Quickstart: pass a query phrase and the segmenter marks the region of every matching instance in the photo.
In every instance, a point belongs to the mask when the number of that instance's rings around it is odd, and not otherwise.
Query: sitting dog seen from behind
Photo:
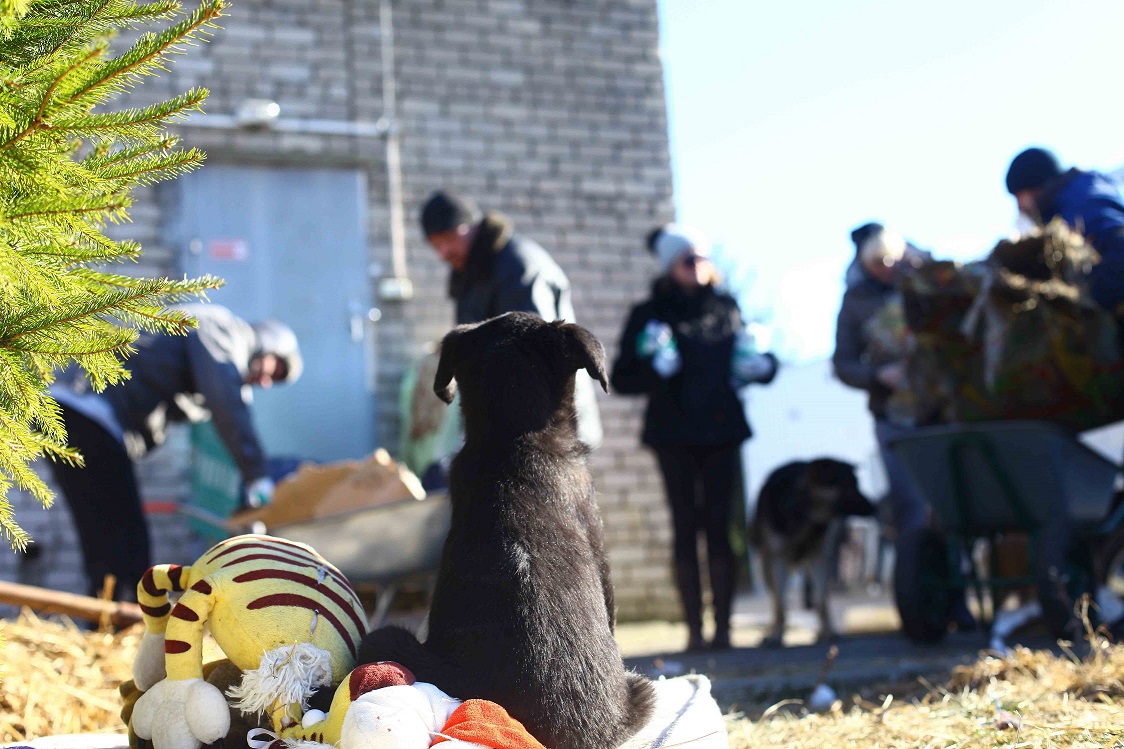
[[[812,584],[813,601],[820,620],[819,640],[824,641],[836,638],[828,606],[828,588],[833,562],[830,556],[841,538],[846,516],[871,516],[877,510],[859,490],[853,465],[829,458],[821,458],[811,461],[795,461],[779,467],[769,475],[758,496],[755,517],[750,527],[749,538],[758,551],[764,576],[772,598],[774,613],[773,626],[760,644],[773,647],[782,645],[786,622],[786,596],[792,571],[801,571]]]
[[[550,749],[612,749],[643,727],[652,712],[655,692],[646,677],[626,671],[614,635],[614,596],[603,546],[601,520],[587,463],[587,450],[578,439],[573,396],[576,372],[584,370],[607,389],[603,346],[591,333],[578,325],[545,321],[533,314],[514,312],[481,323],[456,327],[442,342],[434,390],[447,404],[453,399],[455,379],[464,418],[465,441],[450,470],[451,527],[443,549],[429,617],[428,638],[422,645],[407,630],[388,626],[366,635],[359,652],[360,663],[387,660],[401,662],[421,681],[430,682],[458,699],[482,698],[498,703]]]

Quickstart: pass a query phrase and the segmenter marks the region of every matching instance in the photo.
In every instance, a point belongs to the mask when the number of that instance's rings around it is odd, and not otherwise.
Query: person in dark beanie
[[[642,442],[654,452],[663,479],[666,497],[672,515],[674,571],[688,633],[687,651],[728,649],[737,567],[729,532],[736,485],[741,470],[740,447],[752,435],[738,391],[751,383],[769,384],[778,370],[774,355],[757,351],[744,326],[736,299],[717,288],[718,273],[710,258],[710,243],[697,229],[679,224],[667,224],[649,233],[646,244],[660,266],[650,297],[631,308],[611,371],[611,384],[618,394],[647,396]],[[698,536],[705,536],[705,567],[708,573],[715,626],[709,645],[703,638],[702,564]]]
[[[516,234],[510,218],[496,211],[482,212],[471,198],[449,191],[434,192],[423,204],[419,218],[423,235],[439,256],[451,268],[447,292],[455,303],[456,324],[480,322],[508,312],[519,311],[534,313],[548,321],[561,320],[577,322],[572,303],[570,281],[546,250],[534,241]],[[591,449],[601,444],[602,430],[593,382],[584,372],[578,372],[575,387],[579,437]]]
[[[1124,318],[1124,201],[1118,186],[1110,177],[1098,172],[1063,168],[1054,154],[1044,148],[1025,149],[1012,160],[1006,176],[1006,190],[1015,197],[1019,210],[1040,226],[1059,216],[1073,229],[1082,234],[1101,256],[1100,262],[1093,266],[1089,274],[1090,291],[1094,299],[1119,319]]]

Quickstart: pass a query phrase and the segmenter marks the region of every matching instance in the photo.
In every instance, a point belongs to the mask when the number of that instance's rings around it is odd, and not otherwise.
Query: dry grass
[[[923,689],[921,697],[907,701],[888,696],[879,704],[852,697],[847,707],[840,701],[826,714],[810,714],[798,700],[775,705],[756,723],[738,715],[727,718],[732,749],[767,746],[795,749],[826,746],[889,749],[909,747],[1001,747],[1116,748],[1124,746],[1124,645],[1112,644],[1099,633],[1086,630],[1091,652],[1083,659],[1069,651],[1063,656],[1020,648],[1004,658],[986,654],[975,664],[957,669],[946,686]]]
[[[80,631],[73,623],[42,620],[26,609],[17,620],[3,622],[0,632],[4,642],[0,662],[0,742],[11,742],[55,734],[90,732],[116,732],[124,730],[119,717],[121,702],[117,689],[121,682],[131,678],[131,664],[143,629],[137,626],[119,633]]]
[[[914,689],[912,699],[888,697],[877,703],[854,696],[824,715],[809,714],[801,703],[791,701],[774,706],[757,722],[736,715],[729,718],[730,746],[735,749],[781,746],[786,749],[858,747],[876,749],[907,747],[1113,748],[1124,747],[1124,645],[1113,645],[1096,632],[1087,632],[1091,652],[1084,658],[1020,649],[1007,657],[985,656],[971,666],[957,670],[945,686]],[[118,684],[130,677],[131,662],[142,630],[139,626],[119,633],[81,631],[71,623],[41,620],[26,611],[18,620],[3,623],[3,682],[0,691],[0,743],[65,733],[120,731]]]

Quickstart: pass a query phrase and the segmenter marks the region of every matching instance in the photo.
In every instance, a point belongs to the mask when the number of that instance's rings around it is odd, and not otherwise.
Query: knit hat
[[[1045,149],[1035,147],[1026,149],[1013,159],[1006,175],[1006,186],[1009,193],[1014,195],[1022,191],[1040,188],[1052,179],[1062,174],[1063,170],[1056,157],[1053,153]]]
[[[299,349],[298,340],[293,330],[286,324],[273,319],[256,322],[251,325],[257,337],[257,349],[255,354],[271,354],[277,356],[286,366],[285,377],[279,382],[292,383],[299,379],[303,369],[303,359]]]
[[[430,196],[423,206],[420,215],[420,221],[423,233],[427,238],[431,236],[455,229],[462,225],[473,225],[479,222],[482,215],[480,210],[472,199],[452,192],[438,191]]]
[[[856,254],[860,251],[865,241],[869,238],[883,231],[884,227],[881,223],[875,222],[870,222],[860,226],[852,231],[850,236],[856,248]]]
[[[686,252],[692,252],[699,257],[710,257],[711,245],[709,239],[700,230],[687,225],[671,223],[653,230],[647,237],[647,243],[650,250],[659,262],[662,273],[667,273],[678,258]]]
[[[873,264],[891,265],[899,261],[904,257],[907,247],[907,242],[902,236],[894,232],[883,230],[870,233],[860,246],[859,251],[859,260],[863,265],[868,267]]]

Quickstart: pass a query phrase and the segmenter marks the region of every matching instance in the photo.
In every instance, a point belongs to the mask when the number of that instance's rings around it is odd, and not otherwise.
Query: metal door
[[[290,325],[298,335],[306,370],[297,383],[254,392],[253,417],[267,454],[327,461],[361,457],[374,449],[373,352],[370,345],[371,303],[366,242],[366,185],[362,172],[346,169],[209,165],[176,181],[179,199],[171,228],[173,239],[184,251],[184,269],[190,275],[209,273],[225,278],[227,284],[208,297],[249,321],[273,317]]]

